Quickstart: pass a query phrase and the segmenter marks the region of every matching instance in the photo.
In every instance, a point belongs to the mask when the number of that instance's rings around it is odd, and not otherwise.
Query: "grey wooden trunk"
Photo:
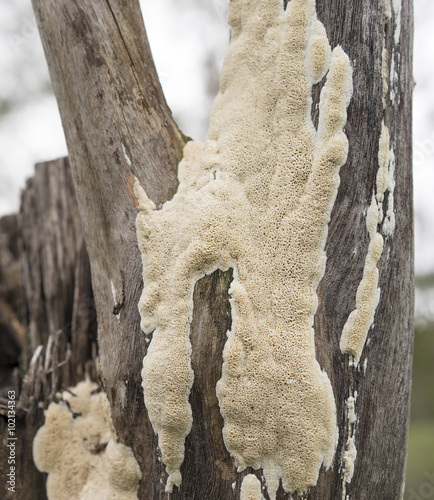
[[[413,326],[413,224],[411,162],[412,40],[412,1],[403,0],[396,105],[388,97],[385,110],[382,101],[382,58],[383,38],[389,57],[392,52],[396,16],[384,24],[384,3],[372,0],[317,0],[318,17],[324,23],[332,47],[341,45],[353,63],[354,92],[348,111],[346,130],[350,145],[348,160],[341,170],[341,182],[328,230],[326,273],[318,288],[319,305],[315,318],[316,357],[330,377],[336,399],[340,436],[333,466],[327,471],[321,470],[317,486],[298,498],[338,500],[342,498],[342,464],[348,434],[345,399],[357,390],[357,456],[354,476],[345,493],[353,500],[397,500],[402,493],[408,432]],[[147,347],[139,325],[137,306],[142,287],[140,258],[135,233],[136,202],[133,192],[134,176],[139,178],[158,207],[172,197],[177,187],[176,169],[186,139],[174,122],[161,91],[136,0],[33,0],[34,7],[66,136],[85,244],[89,255],[98,322],[98,337],[101,383],[111,402],[114,424],[121,441],[132,448],[143,472],[138,498],[145,500],[168,498],[164,490],[166,474],[158,455],[157,442],[144,406],[140,374],[141,366]],[[195,306],[191,332],[195,381],[190,398],[194,419],[192,433],[187,437],[182,486],[170,496],[174,499],[238,499],[243,476],[252,470],[238,474],[222,440],[222,421],[215,392],[216,381],[220,378],[223,348],[230,323],[228,293],[232,272],[217,272],[197,282],[194,294]],[[355,294],[362,275],[369,239],[365,224],[365,212],[370,203],[378,168],[378,147],[382,120],[386,119],[396,156],[395,179],[396,230],[393,237],[385,240],[385,249],[379,263],[381,298],[361,363],[368,358],[367,370],[354,370],[338,347],[344,322],[355,306]],[[24,481],[17,498],[43,498],[43,477],[34,472]],[[41,411],[32,406],[23,421],[30,438],[41,421]],[[23,449],[22,467],[31,468],[30,441]],[[113,313],[112,281],[117,292],[120,322]],[[318,102],[321,84],[315,88],[314,102]],[[280,487],[277,499],[289,498]],[[52,391],[40,397],[47,404]]]

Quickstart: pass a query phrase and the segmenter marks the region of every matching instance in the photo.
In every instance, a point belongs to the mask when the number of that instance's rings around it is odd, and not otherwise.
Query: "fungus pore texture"
[[[110,408],[106,395],[100,391],[96,393],[98,385],[89,381],[85,381],[62,393],[62,403],[51,403],[45,413],[45,424],[38,430],[33,443],[33,461],[40,472],[48,472],[47,487],[48,500],[137,500],[136,494],[141,476],[141,471],[131,449],[116,441],[110,415]]]
[[[192,423],[192,412],[188,400],[193,381],[189,332],[193,309],[193,289],[198,279],[218,269],[234,268],[234,277],[230,290],[233,322],[223,354],[222,376],[216,388],[224,423],[223,438],[240,471],[249,466],[263,469],[270,498],[274,498],[281,479],[285,492],[301,491],[316,483],[321,464],[331,466],[337,440],[336,412],[331,383],[315,358],[313,320],[317,305],[316,288],[325,271],[327,227],[339,184],[339,170],[346,160],[348,145],[343,129],[352,88],[351,65],[342,48],[330,49],[324,26],[317,19],[314,0],[291,0],[284,11],[283,0],[234,0],[230,2],[231,41],[222,72],[220,90],[213,105],[207,142],[187,142],[178,173],[180,183],[176,195],[158,211],[137,180],[134,188],[138,199],[137,236],[143,259],[144,290],[139,304],[142,330],[153,337],[143,363],[142,376],[145,402],[169,476],[166,491],[181,483],[180,467],[184,458],[184,442]],[[311,120],[312,86],[328,75],[321,93],[318,128]]]
[[[249,474],[244,477],[241,487],[240,500],[263,500],[263,497],[261,493],[261,484],[256,476],[252,474]]]

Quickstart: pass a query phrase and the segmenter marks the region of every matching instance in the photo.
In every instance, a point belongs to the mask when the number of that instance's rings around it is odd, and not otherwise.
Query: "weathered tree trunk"
[[[350,145],[348,160],[340,171],[341,183],[331,219],[326,249],[328,259],[326,273],[318,289],[319,305],[315,318],[317,356],[321,365],[331,377],[334,393],[341,397],[337,400],[340,438],[334,468],[321,476],[317,490],[310,498],[321,499],[329,493],[329,498],[340,498],[341,484],[337,471],[342,464],[342,457],[347,438],[345,398],[357,391],[357,408],[358,422],[356,428],[357,455],[353,479],[346,489],[350,498],[363,500],[372,498],[397,499],[404,493],[405,463],[408,435],[413,339],[414,278],[413,261],[412,148],[412,90],[413,5],[411,0],[403,0],[400,19],[397,15],[385,22],[386,2],[363,1],[343,2],[317,2],[318,17],[325,25],[332,43],[341,44],[353,63],[353,95],[348,111],[346,130]],[[378,149],[382,119],[387,124],[395,153],[395,187],[396,227],[393,237],[386,237],[383,253],[379,262],[381,297],[363,354],[367,362],[366,370],[348,367],[348,358],[339,351],[339,339],[348,314],[354,309],[356,288],[360,282],[368,241],[364,215],[371,199],[378,167]],[[387,50],[385,79],[389,86],[383,105],[382,55],[383,42]],[[391,60],[399,61],[396,68],[399,78],[394,82],[389,79]],[[395,46],[394,37],[397,23],[401,23],[400,45]],[[398,96],[393,103],[391,91]]]
[[[9,291],[21,283],[22,294],[19,300],[8,294],[7,298],[15,310],[15,321],[20,320],[26,334],[20,341],[22,348],[19,374],[14,371],[15,378],[25,378],[14,383],[4,381],[2,385],[1,414],[7,416],[8,390],[14,390],[17,403],[15,425],[16,429],[17,481],[15,493],[8,490],[7,481],[2,481],[2,498],[45,498],[45,476],[36,470],[32,457],[32,444],[36,431],[44,422],[43,411],[51,401],[56,401],[58,391],[75,384],[87,375],[96,379],[95,357],[97,353],[96,334],[96,316],[91,285],[89,260],[84,244],[77,202],[68,159],[60,159],[36,165],[35,174],[27,183],[22,195],[21,210],[17,220],[14,238],[9,240],[15,247],[16,260],[3,270],[2,283]],[[5,472],[9,469],[7,462],[8,448],[1,446],[0,461]],[[0,433],[2,444],[6,444],[7,421],[3,417],[0,421]],[[21,279],[11,278],[6,275],[15,268],[21,269]],[[5,339],[11,350],[12,340]]]
[[[403,0],[400,16],[392,9],[390,18],[384,13],[390,2],[317,0],[318,17],[324,24],[332,47],[341,44],[353,64],[354,93],[348,110],[346,130],[350,146],[348,160],[340,172],[341,182],[330,223],[326,249],[328,258],[325,275],[318,289],[319,306],[315,318],[316,357],[330,378],[337,405],[339,441],[333,465],[328,471],[321,469],[317,486],[302,497],[312,499],[341,499],[344,490],[353,499],[399,499],[403,485],[408,425],[412,338],[413,293],[412,184],[411,179],[412,1]],[[143,401],[140,372],[147,345],[140,330],[137,306],[141,291],[141,264],[134,226],[137,204],[133,191],[134,177],[138,178],[157,207],[172,197],[177,188],[176,169],[185,139],[178,130],[165,103],[152,60],[137,1],[33,0],[34,6],[65,131],[86,246],[89,254],[98,322],[98,338],[101,381],[111,403],[113,422],[121,442],[132,448],[143,474],[138,495],[140,499],[167,498],[164,489],[166,475]],[[181,489],[175,489],[171,498],[196,499],[239,498],[242,478],[249,472],[261,476],[250,468],[238,475],[222,438],[222,421],[214,388],[221,375],[222,352],[231,318],[227,292],[232,275],[219,271],[197,283],[194,294],[195,307],[191,330],[192,358],[195,380],[190,398],[193,414],[193,430],[187,438]],[[341,353],[339,343],[344,324],[355,307],[356,290],[361,280],[369,241],[364,218],[375,187],[382,120],[387,124],[395,154],[395,233],[385,238],[385,249],[379,262],[381,297],[358,370],[349,364],[349,356]],[[350,432],[358,445],[353,479],[346,485],[343,471],[344,457]],[[349,425],[346,400],[356,393],[357,424]],[[314,102],[318,102],[321,84],[315,89]],[[402,31],[397,43],[395,37],[398,22]],[[288,498],[280,487],[277,498]],[[392,61],[398,77],[393,79]]]
[[[27,337],[23,353],[23,367],[27,368],[31,358],[38,346],[50,344],[63,357],[68,345],[68,356],[72,357],[74,367],[72,371],[69,363],[65,364],[61,381],[52,380],[52,395],[62,386],[73,385],[84,377],[87,361],[92,358],[92,344],[96,344],[96,317],[90,280],[90,266],[82,235],[80,218],[68,159],[60,159],[55,161],[43,163],[36,165],[34,177],[29,180],[23,193],[21,203],[23,288],[25,296],[23,313],[27,332]],[[53,370],[53,377],[58,377],[57,372]],[[56,359],[60,363],[65,359]]]

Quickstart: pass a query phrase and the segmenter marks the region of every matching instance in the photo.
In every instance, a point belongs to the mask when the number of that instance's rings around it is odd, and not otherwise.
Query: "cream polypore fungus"
[[[257,477],[253,474],[249,474],[244,477],[241,487],[240,496],[240,500],[264,500],[261,492],[261,484]]]
[[[130,448],[116,442],[110,428],[110,416],[107,412],[108,406],[105,393],[94,393],[98,386],[88,380],[62,393],[62,403],[51,403],[45,413],[45,425],[38,430],[33,443],[33,461],[40,472],[48,472],[47,487],[48,500],[63,500],[67,498],[74,500],[137,500],[136,494],[141,476],[141,471]]]
[[[313,320],[317,305],[316,289],[325,271],[327,227],[339,184],[339,170],[346,160],[348,144],[343,130],[352,89],[352,74],[349,59],[339,46],[331,51],[324,27],[317,19],[314,0],[291,0],[284,11],[282,0],[231,0],[228,12],[233,34],[222,72],[220,89],[211,113],[209,134],[205,145],[195,141],[187,143],[179,169],[179,188],[174,198],[157,211],[138,181],[134,184],[139,206],[136,228],[143,261],[144,290],[139,305],[143,332],[154,334],[143,363],[142,376],[145,402],[169,476],[166,491],[181,483],[180,467],[184,458],[184,441],[192,426],[192,413],[188,400],[193,381],[189,334],[193,308],[193,288],[198,279],[218,269],[234,268],[234,278],[230,288],[233,324],[223,354],[222,376],[216,388],[224,423],[223,438],[240,471],[247,467],[262,468],[270,497],[274,498],[281,479],[285,492],[302,491],[316,483],[321,465],[331,466],[337,441],[335,402],[330,381],[315,358]],[[327,74],[327,80],[321,93],[317,131],[311,120],[312,86]]]
[[[371,204],[367,212],[366,225],[370,239],[363,272],[363,277],[358,287],[356,295],[356,308],[350,314],[343,328],[340,343],[341,352],[354,357],[354,362],[358,365],[367,336],[369,330],[373,323],[376,309],[380,298],[380,289],[378,288],[379,272],[377,265],[383,250],[383,237],[377,231],[377,227],[379,220],[379,207],[375,196],[373,194]]]

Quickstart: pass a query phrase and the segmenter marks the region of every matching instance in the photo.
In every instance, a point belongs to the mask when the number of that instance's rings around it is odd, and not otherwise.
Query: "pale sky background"
[[[19,194],[27,177],[32,175],[34,162],[56,158],[67,154],[63,133],[55,99],[51,93],[47,68],[29,0],[0,0],[0,216],[19,210]],[[215,82],[203,68],[211,68],[211,74],[218,75],[229,40],[229,31],[226,21],[227,0],[141,0],[145,22],[154,58],[166,97],[175,119],[184,133],[203,140],[206,134],[209,111],[212,103],[211,95],[216,91]],[[414,95],[414,173],[416,236],[416,273],[421,274],[434,273],[434,95],[433,91],[434,73],[433,55],[434,47],[434,0],[415,0],[415,65],[414,70],[416,85]],[[419,305],[434,318],[434,291]]]

